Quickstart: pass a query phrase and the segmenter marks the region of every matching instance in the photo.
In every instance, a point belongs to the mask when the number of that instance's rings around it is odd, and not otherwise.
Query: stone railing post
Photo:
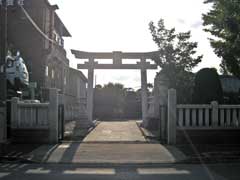
[[[177,116],[176,117],[177,111],[176,91],[175,89],[171,89],[169,90],[168,91],[168,115],[167,132],[167,143],[170,144],[176,144],[176,140]]]
[[[11,101],[11,127],[13,128],[17,128],[19,124],[17,123],[19,123],[18,120],[19,122],[18,111],[18,106],[19,98],[15,97],[13,97]]]
[[[49,132],[50,130],[49,141],[51,143],[58,143],[58,90],[56,89],[49,89],[49,127],[50,125]]]
[[[218,102],[217,101],[213,101],[212,103],[211,101],[212,111],[212,125],[213,127],[217,127],[218,125]]]

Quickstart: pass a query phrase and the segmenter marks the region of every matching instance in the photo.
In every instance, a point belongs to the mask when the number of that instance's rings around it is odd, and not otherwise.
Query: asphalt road
[[[88,180],[135,180],[178,180],[220,180],[229,179],[229,178],[224,178],[217,173],[222,173],[225,177],[229,176],[231,180],[235,180],[240,179],[239,170],[240,165],[233,165],[228,167],[232,170],[230,171],[227,169],[228,165],[211,165],[210,169],[200,165],[161,164],[149,165],[107,165],[89,166],[91,165],[69,164],[6,164],[0,164],[0,180],[38,180],[42,179],[47,180],[52,180],[56,179],[61,180],[77,180],[81,179]],[[234,175],[234,173],[238,173],[238,175]]]

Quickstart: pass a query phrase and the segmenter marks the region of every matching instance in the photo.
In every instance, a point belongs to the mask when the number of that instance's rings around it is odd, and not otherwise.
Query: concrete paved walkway
[[[116,121],[112,122],[101,122],[86,138],[82,141],[87,142],[146,142],[145,138],[144,137],[138,127],[136,123],[136,121],[120,121],[114,122]]]
[[[134,163],[139,163],[143,164],[146,163],[150,164],[155,163],[171,163],[180,161],[186,159],[185,155],[176,148],[172,146],[164,146],[160,144],[151,144],[146,141],[138,127],[135,121],[127,121],[125,122],[102,122],[81,142],[67,142],[57,145],[53,146],[49,145],[44,145],[34,151],[28,155],[29,159],[40,162],[59,163],[127,163],[125,164]]]

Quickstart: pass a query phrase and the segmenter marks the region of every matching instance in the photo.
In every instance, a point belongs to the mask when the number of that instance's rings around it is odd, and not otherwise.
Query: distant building
[[[237,95],[240,91],[239,92],[240,88],[240,79],[236,77],[232,76],[225,75],[221,75],[220,78],[221,83],[223,91],[223,92],[228,93],[237,93]]]
[[[236,77],[228,75],[221,75],[220,78],[221,83],[223,91],[224,97],[224,103],[231,104],[239,104],[240,102],[240,79]]]

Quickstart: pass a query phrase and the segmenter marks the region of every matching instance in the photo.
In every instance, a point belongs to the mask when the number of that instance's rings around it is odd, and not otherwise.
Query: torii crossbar
[[[78,69],[88,69],[88,82],[87,105],[87,109],[89,122],[92,123],[93,119],[93,87],[94,69],[140,69],[141,71],[141,84],[142,106],[142,115],[143,125],[146,126],[147,124],[147,106],[148,102],[147,91],[147,69],[157,69],[157,65],[146,61],[148,59],[152,59],[158,55],[159,53],[158,51],[150,52],[125,52],[125,53],[120,51],[108,52],[87,52],[83,51],[71,50],[72,54],[78,59],[88,59],[88,61],[83,64],[79,64],[77,65]],[[103,59],[111,59],[114,61],[110,64],[98,64],[98,62],[94,60],[97,59],[99,62]],[[139,58],[140,62],[129,64],[123,64],[121,60],[126,59],[130,61],[134,59],[135,60]]]

